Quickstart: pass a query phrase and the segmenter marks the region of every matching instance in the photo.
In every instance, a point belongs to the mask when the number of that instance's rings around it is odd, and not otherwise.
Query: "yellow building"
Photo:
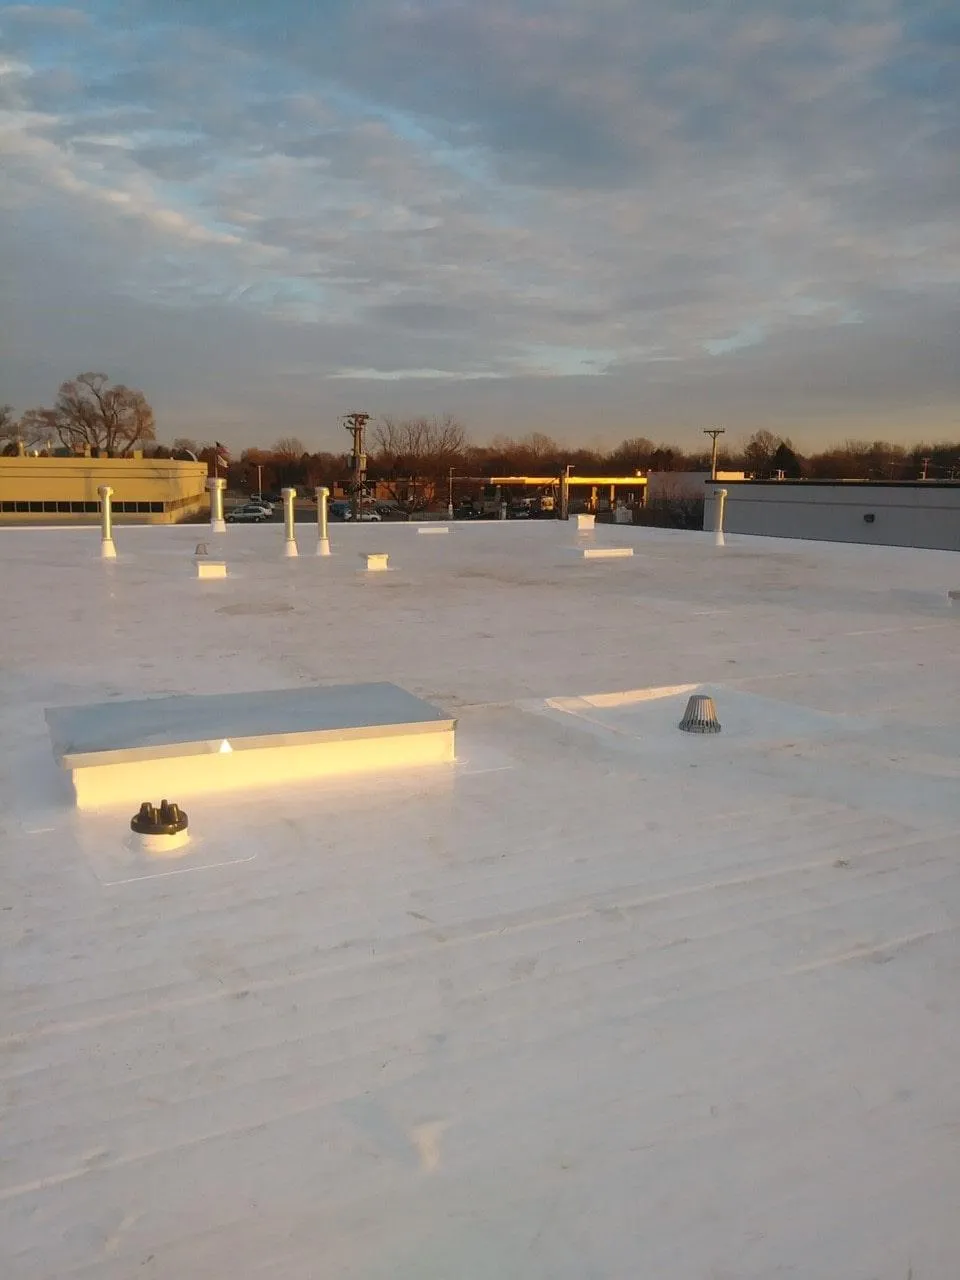
[[[97,488],[105,484],[113,488],[112,507],[118,523],[172,524],[209,510],[209,496],[205,488],[208,472],[206,463],[147,458],[136,456],[115,458],[76,457],[0,457],[0,524],[92,523],[98,521],[100,506]]]

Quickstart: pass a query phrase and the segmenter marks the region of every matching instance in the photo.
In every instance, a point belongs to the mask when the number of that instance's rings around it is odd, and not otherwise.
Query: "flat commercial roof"
[[[4,530],[0,535],[3,624],[0,657],[0,1100],[0,1274],[13,1280],[221,1277],[281,1280],[584,1280],[588,1277],[941,1280],[960,1274],[957,1196],[960,921],[960,610],[946,596],[960,585],[956,553],[727,537],[603,525],[587,535],[562,522],[461,523],[445,538],[416,538],[414,525],[331,526],[334,556],[315,557],[316,527],[299,526],[300,558],[284,559],[281,528],[231,526],[222,543],[230,577],[198,582],[192,563],[198,528],[117,528],[117,562],[99,561],[97,530]],[[44,709],[125,699],[390,681],[458,719],[457,763],[410,772],[190,802],[191,844],[179,860],[152,860],[129,845],[128,814],[75,812],[44,721]],[[714,695],[723,732],[701,738],[676,729],[691,691]],[[633,558],[592,560],[575,553],[585,543],[634,547]],[[389,551],[390,573],[363,573],[364,551]]]

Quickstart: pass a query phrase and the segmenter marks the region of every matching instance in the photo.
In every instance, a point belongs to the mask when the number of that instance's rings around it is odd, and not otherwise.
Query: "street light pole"
[[[452,519],[454,514],[453,501],[453,486],[454,468],[450,466],[448,476],[448,506],[447,511],[449,519]]]
[[[711,463],[711,480],[716,480],[717,476],[718,452],[718,436],[725,433],[725,429],[721,428],[715,429],[704,429],[703,434],[710,436],[712,440]]]
[[[569,480],[571,471],[574,464],[566,464],[561,477],[560,509],[559,518],[566,521],[569,517]]]
[[[262,464],[256,464],[258,476],[257,489],[258,496],[262,499]]]

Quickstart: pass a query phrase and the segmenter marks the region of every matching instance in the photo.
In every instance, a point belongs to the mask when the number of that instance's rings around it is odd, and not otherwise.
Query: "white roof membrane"
[[[570,525],[453,525],[448,538],[418,538],[408,526],[331,527],[332,557],[285,559],[278,528],[236,526],[217,541],[231,575],[211,590],[189,574],[198,529],[116,528],[117,562],[99,561],[97,530],[5,530],[0,538],[4,618],[0,673],[0,1009],[0,1261],[15,1280],[129,1280],[130,1276],[396,1280],[663,1278],[947,1280],[960,1272],[958,1219],[960,825],[960,619],[946,592],[960,586],[960,559],[953,553],[729,538],[597,526],[596,542],[634,547],[633,558],[594,564],[575,557]],[[153,860],[131,846],[125,818],[72,808],[43,717],[47,707],[383,681],[398,685],[458,719],[456,763],[370,780],[333,779],[189,804],[191,840],[180,859]],[[723,733],[689,736],[677,728],[691,690],[714,696]],[[388,550],[391,574],[358,573],[358,552]],[[299,526],[301,553],[316,532]]]

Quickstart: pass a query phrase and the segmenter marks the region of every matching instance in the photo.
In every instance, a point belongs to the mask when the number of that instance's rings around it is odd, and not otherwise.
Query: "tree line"
[[[709,471],[709,448],[687,450],[639,435],[622,441],[612,450],[565,446],[543,432],[495,436],[486,444],[472,444],[462,423],[453,414],[397,419],[386,415],[368,426],[368,480],[384,485],[399,503],[420,501],[447,483],[451,474],[461,478],[500,475],[556,475],[568,465],[575,474],[631,474],[653,471]],[[142,448],[147,457],[194,457],[215,469],[215,444],[179,436],[168,446],[157,442],[154,412],[142,391],[111,382],[104,373],[87,372],[61,384],[52,408],[31,408],[18,417],[9,406],[0,405],[0,452],[106,451],[120,456]],[[788,439],[763,428],[744,438],[737,446],[720,448],[717,461],[721,470],[742,471],[757,478],[904,480],[960,478],[960,440],[908,446],[882,441],[849,440],[803,456]],[[266,492],[286,486],[315,486],[349,479],[348,452],[312,451],[297,437],[287,436],[268,447],[247,448],[230,460],[227,475],[229,487],[252,490],[258,482]]]

